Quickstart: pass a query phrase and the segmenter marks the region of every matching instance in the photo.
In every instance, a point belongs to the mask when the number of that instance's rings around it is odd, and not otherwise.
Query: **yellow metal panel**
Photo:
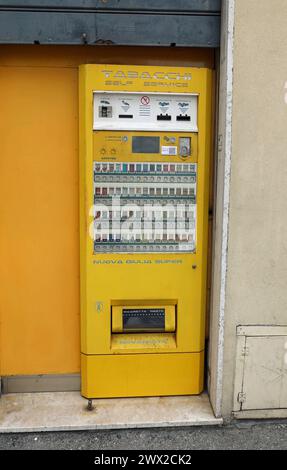
[[[94,265],[91,260],[87,264],[88,280],[82,278],[83,286],[89,284],[86,297],[87,307],[83,312],[82,323],[82,352],[89,354],[107,354],[110,350],[110,334],[111,328],[110,309],[114,299],[141,299],[145,297],[149,302],[158,299],[158,297],[176,299],[178,315],[184,311],[177,332],[178,348],[179,352],[200,351],[204,348],[204,336],[200,335],[200,331],[204,328],[204,314],[201,310],[201,293],[200,289],[201,275],[200,269],[192,269],[193,262],[198,263],[198,255],[182,255],[164,254],[164,259],[172,264],[165,264],[161,263],[163,256],[159,254],[150,255],[153,264],[129,264],[130,254],[121,254],[116,257],[122,262],[118,264],[112,264],[115,258],[113,254],[97,254],[97,261],[105,263]],[[144,263],[148,255],[138,254],[133,256],[138,261]],[[87,241],[91,253],[93,253],[92,243]],[[101,310],[97,311],[97,302],[101,302]],[[179,261],[179,265],[172,262],[175,258]],[[86,312],[89,312],[85,321]]]
[[[93,133],[93,148],[94,160],[101,161],[106,161],[106,155],[102,155],[103,149],[107,149],[106,152],[108,156],[114,154],[112,160],[110,157],[108,161],[123,161],[121,162],[129,161],[131,158],[130,140],[127,142],[120,138],[123,134],[127,135],[127,131],[122,132],[118,131],[97,131]],[[191,138],[191,146],[192,150],[191,157],[179,159],[179,156],[169,156],[168,162],[173,162],[196,163],[198,160],[198,137],[197,133],[187,133]],[[167,163],[167,157],[157,153],[156,158],[150,155],[133,153],[132,156],[134,162],[140,161],[145,162],[156,161],[162,163]],[[156,135],[160,137],[160,145],[166,145],[164,138],[168,132],[157,132]],[[153,132],[139,132],[133,131],[131,135],[136,136],[151,135]],[[177,139],[185,133],[174,132],[170,132],[173,137]]]
[[[168,332],[174,332],[176,329],[176,311],[175,307],[173,307],[169,306],[165,307],[165,331]]]
[[[55,373],[68,373],[77,372],[80,366],[79,349],[79,298],[78,273],[79,269],[78,252],[78,198],[77,194],[78,174],[78,156],[76,151],[78,140],[77,115],[77,71],[72,69],[41,67],[30,68],[22,67],[0,67],[0,99],[1,103],[0,124],[1,139],[0,201],[1,209],[0,260],[1,347],[1,375]]]
[[[170,352],[171,349],[176,349],[176,342],[175,335],[170,333],[159,333],[131,334],[112,334],[111,341],[111,353],[129,353],[134,354],[135,352],[140,353],[153,353],[158,351],[163,352]]]
[[[122,308],[120,307],[112,307],[112,332],[115,333],[119,333],[123,331],[123,325]]]
[[[167,364],[182,360],[185,356],[194,357],[204,349],[208,223],[210,141],[211,131],[211,107],[212,71],[205,69],[182,69],[151,67],[121,66],[124,78],[129,76],[129,70],[133,70],[133,76],[140,77],[133,80],[115,78],[119,66],[103,65],[99,66],[89,65],[80,67],[80,103],[81,113],[80,142],[81,176],[81,260],[82,309],[81,322],[82,326],[81,349],[83,358],[87,357],[95,366],[91,369],[85,365],[82,371],[83,383],[103,381],[109,384],[105,386],[103,392],[95,392],[93,387],[87,387],[84,395],[88,397],[99,396],[120,396],[160,394],[174,394],[169,389],[176,390],[178,394],[186,393],[185,380],[181,375],[183,371],[180,366],[174,377],[180,385],[173,388],[167,375],[172,375],[176,365],[170,373],[167,365],[159,375],[159,380],[163,382],[159,388],[166,391],[160,393],[156,385],[153,389],[146,374],[142,376],[142,393],[136,385],[139,364],[149,364],[150,375],[154,377],[158,372],[156,357],[164,357]],[[174,83],[162,77],[162,82],[165,86],[149,81],[147,92],[156,92],[193,93],[198,95],[198,135],[185,133],[192,137],[194,151],[190,161],[198,162],[197,195],[197,246],[196,253],[116,254],[107,253],[94,255],[93,241],[89,234],[88,229],[93,221],[90,211],[94,196],[93,161],[98,159],[108,131],[93,132],[93,91],[98,90],[127,91],[144,92],[146,84],[143,78],[148,70],[148,74],[175,75],[176,71],[182,75],[189,71],[193,77],[190,81],[181,79]],[[157,355],[152,354],[152,349],[143,351],[136,349],[137,354],[132,354],[132,347],[128,350],[131,354],[120,363],[128,367],[128,373],[123,366],[120,373],[125,377],[125,386],[116,373],[112,375],[118,356],[113,354],[119,337],[113,338],[110,313],[112,305],[124,305],[124,298],[129,304],[143,298],[147,304],[163,304],[162,298],[175,305],[177,310],[177,325],[175,338],[176,354],[161,354],[166,348],[156,348]],[[104,160],[130,159],[130,154],[120,145],[115,145],[114,157]],[[198,381],[203,374],[202,370],[194,368],[190,381]],[[148,161],[156,162],[160,155],[148,155]],[[133,161],[145,161],[146,156],[138,155]],[[108,79],[104,77],[103,70],[108,70]],[[135,135],[144,135],[144,133],[131,132]],[[153,336],[146,334],[146,340]],[[101,372],[104,363],[105,374]],[[195,390],[192,385],[188,390]]]
[[[92,63],[113,64],[164,65],[187,67],[203,67],[214,68],[215,61],[214,54],[214,50],[207,48],[161,47],[111,46],[113,45],[105,46],[65,46],[31,45],[0,45],[0,64],[5,66],[32,67],[39,66],[64,68],[69,67],[77,68],[79,64]]]
[[[90,356],[82,355],[82,396],[87,397],[101,398],[106,397],[155,396],[164,396],[200,394],[203,390],[203,370],[204,352],[192,354],[140,354],[136,355],[136,362],[134,355],[120,355]]]

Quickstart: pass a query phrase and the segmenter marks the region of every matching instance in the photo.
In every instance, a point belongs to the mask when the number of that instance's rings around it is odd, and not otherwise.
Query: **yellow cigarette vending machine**
[[[203,388],[207,254],[209,168],[210,152],[212,71],[204,68],[106,65],[85,65],[80,67],[80,163],[81,271],[81,357],[82,395],[87,398],[112,397],[182,395],[199,394]]]

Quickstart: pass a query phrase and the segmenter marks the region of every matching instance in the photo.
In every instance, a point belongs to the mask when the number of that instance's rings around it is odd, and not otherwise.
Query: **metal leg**
[[[93,409],[93,404],[92,399],[89,399],[88,402],[87,409],[88,411],[92,411]]]

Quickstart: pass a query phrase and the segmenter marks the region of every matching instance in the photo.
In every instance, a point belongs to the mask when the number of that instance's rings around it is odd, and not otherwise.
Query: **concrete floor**
[[[185,428],[141,429],[105,431],[61,432],[7,434],[0,434],[0,450],[23,449],[81,449],[98,451],[107,450],[126,450],[130,449],[143,450],[222,450],[287,450],[287,423],[245,423],[244,424],[225,427],[197,427]]]
[[[0,433],[27,432],[89,430],[161,427],[173,427],[215,425],[221,424],[223,420],[214,418],[207,394],[203,394],[199,396],[175,397],[135,398],[111,399],[102,399],[93,401],[94,408],[91,412],[87,410],[87,400],[81,397],[79,392],[52,392],[50,393],[23,393],[2,395],[0,402]]]

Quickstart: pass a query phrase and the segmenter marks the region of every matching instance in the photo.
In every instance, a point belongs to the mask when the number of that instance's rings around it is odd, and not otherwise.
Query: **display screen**
[[[133,136],[132,139],[132,153],[143,154],[156,154],[160,153],[160,139],[159,137],[149,136]]]

